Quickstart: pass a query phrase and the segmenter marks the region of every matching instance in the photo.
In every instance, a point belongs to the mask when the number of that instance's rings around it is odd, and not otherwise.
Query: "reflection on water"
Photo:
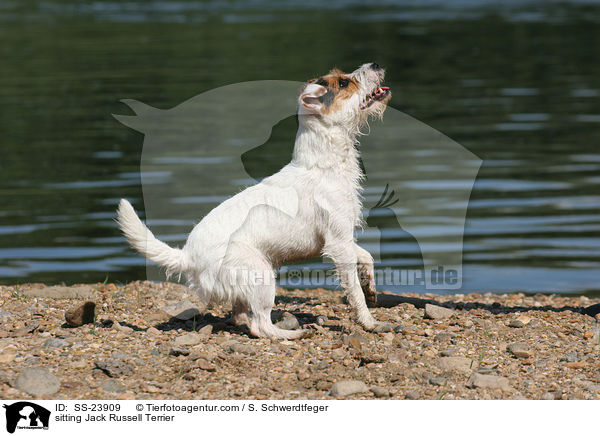
[[[202,92],[227,84],[264,79],[306,80],[336,65],[347,70],[372,59],[388,68],[387,84],[395,91],[391,105],[447,135],[484,160],[468,204],[464,244],[464,289],[480,291],[537,291],[576,292],[600,290],[600,172],[600,63],[595,53],[600,32],[600,4],[592,1],[551,2],[435,1],[383,1],[373,8],[351,0],[275,2],[271,0],[220,2],[20,1],[10,0],[0,5],[0,51],[3,55],[0,124],[3,134],[0,182],[0,284],[30,281],[71,282],[136,279],[145,276],[144,260],[127,248],[112,219],[119,199],[127,196],[138,210],[143,210],[140,169],[143,136],[117,123],[110,114],[127,112],[121,98],[133,98],[168,110]],[[454,217],[466,202],[453,196],[470,182],[426,146],[408,145],[400,150],[414,166],[388,165],[374,177],[365,194],[365,204],[375,205],[389,182],[405,188],[396,190],[399,203],[366,211],[372,225],[358,236],[362,245],[379,253],[382,267],[419,268],[425,260],[420,251],[442,252],[454,249],[462,227]],[[241,157],[247,176],[231,175],[226,169],[239,164],[217,150],[210,156],[177,155],[169,148],[152,162],[156,169],[144,175],[144,183],[160,188],[189,169],[222,168],[220,193],[198,181],[194,193],[168,198],[168,215],[149,223],[161,239],[180,245],[198,217],[192,211],[213,207],[234,191],[272,172],[286,160],[295,131],[293,118],[278,125],[261,155],[248,154]],[[440,211],[435,220],[411,207],[408,193],[426,197],[429,210]],[[312,260],[307,266],[323,268]],[[400,226],[398,216],[410,225]]]

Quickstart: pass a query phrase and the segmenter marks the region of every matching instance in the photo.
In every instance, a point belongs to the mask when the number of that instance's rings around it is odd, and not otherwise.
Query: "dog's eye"
[[[348,86],[349,82],[349,80],[347,79],[341,78],[338,83],[340,88],[344,88]]]

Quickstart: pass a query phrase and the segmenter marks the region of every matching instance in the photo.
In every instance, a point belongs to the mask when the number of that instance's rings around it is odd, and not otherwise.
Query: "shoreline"
[[[313,323],[315,332],[311,337],[294,341],[250,338],[247,327],[232,327],[227,321],[229,307],[205,307],[183,286],[170,283],[133,282],[126,285],[104,284],[64,286],[26,285],[0,287],[0,398],[7,399],[335,399],[598,399],[600,394],[600,328],[597,298],[534,294],[480,294],[432,295],[379,293],[377,307],[371,309],[376,319],[399,327],[387,333],[368,333],[352,321],[342,290],[278,290],[273,318],[289,328]],[[92,321],[76,328],[65,323],[65,311],[72,322]],[[81,305],[94,301],[96,310],[91,312]]]

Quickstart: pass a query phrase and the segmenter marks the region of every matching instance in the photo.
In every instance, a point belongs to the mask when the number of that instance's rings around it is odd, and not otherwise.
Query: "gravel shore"
[[[250,338],[246,327],[232,327],[227,321],[229,307],[204,307],[184,286],[168,283],[136,282],[121,286],[106,284],[50,287],[36,284],[0,287],[0,399],[334,399],[599,399],[600,390],[600,348],[597,298],[514,294],[503,295],[481,294],[455,295],[379,294],[378,307],[371,309],[376,318],[396,326],[391,332],[368,333],[352,321],[342,291],[318,290],[279,290],[273,317],[286,329],[313,323],[314,336],[295,341]]]

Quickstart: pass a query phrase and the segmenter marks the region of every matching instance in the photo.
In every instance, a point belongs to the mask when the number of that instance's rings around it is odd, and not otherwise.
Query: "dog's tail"
[[[185,257],[182,250],[173,248],[158,240],[153,234],[139,218],[131,204],[126,199],[121,199],[117,212],[117,221],[121,230],[128,240],[131,246],[147,258],[165,267],[167,276],[177,273],[181,273],[185,268]]]

